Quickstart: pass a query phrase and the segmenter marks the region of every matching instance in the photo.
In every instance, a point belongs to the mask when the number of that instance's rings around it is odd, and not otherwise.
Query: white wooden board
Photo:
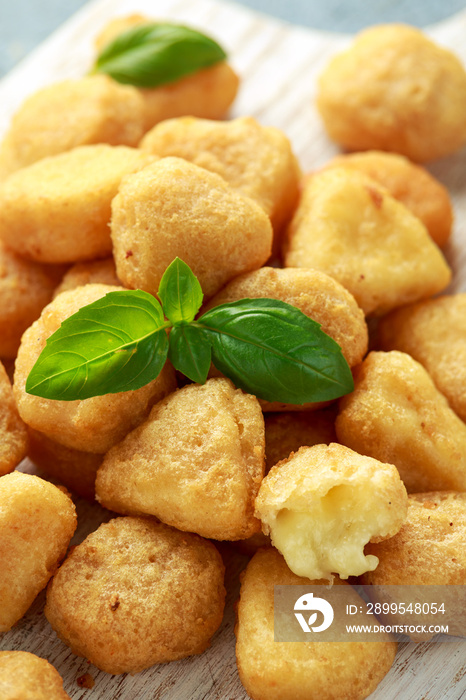
[[[305,171],[321,166],[338,151],[328,140],[313,105],[316,78],[332,53],[349,43],[350,38],[291,26],[231,4],[206,0],[98,0],[86,6],[0,83],[0,137],[8,125],[10,117],[26,96],[43,85],[68,77],[80,77],[92,63],[92,40],[110,17],[137,12],[192,25],[214,35],[228,50],[232,64],[242,77],[242,86],[231,115],[252,115],[262,123],[282,128],[289,137]],[[63,676],[66,691],[75,700],[245,700],[247,696],[237,676],[234,656],[233,605],[238,593],[238,574],[246,560],[234,555],[224,546],[230,569],[228,598],[225,619],[209,650],[200,656],[151,668],[135,676],[109,676],[74,655],[56,637],[43,615],[44,594],[40,595],[28,613],[15,628],[0,638],[0,648],[28,650],[48,659]],[[466,642],[454,641],[444,644],[401,644],[394,666],[371,697],[372,700],[459,700],[466,697]],[[459,154],[434,164],[430,170],[448,187],[453,198],[456,220],[453,238],[446,252],[455,274],[451,290],[466,290],[466,148]],[[427,32],[438,42],[454,50],[466,65],[466,10],[449,20],[430,28]],[[79,526],[75,541],[79,541],[110,514],[81,500],[78,504]],[[77,678],[87,672],[95,679],[95,687],[90,690],[79,687]],[[27,462],[22,468],[29,471],[32,467]]]

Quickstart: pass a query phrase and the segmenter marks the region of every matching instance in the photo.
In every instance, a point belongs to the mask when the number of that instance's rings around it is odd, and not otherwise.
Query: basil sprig
[[[109,74],[116,81],[142,88],[151,88],[176,81],[183,77],[215,64],[226,59],[226,54],[219,44],[209,37],[188,27],[164,23],[145,23],[126,30],[103,48],[96,61],[92,72]]]
[[[276,299],[245,299],[215,307],[194,320],[203,300],[200,284],[188,266],[177,257],[166,270],[161,281],[158,294],[161,304],[151,295],[140,290],[113,291],[69,317],[49,339],[28,377],[25,388],[28,393],[50,399],[63,400],[84,399],[103,394],[138,389],[158,376],[168,356],[175,368],[192,380],[202,384],[206,381],[211,362],[238,387],[268,401],[298,404],[332,400],[352,391],[353,381],[351,372],[338,344],[321,330],[320,325],[292,306]]]

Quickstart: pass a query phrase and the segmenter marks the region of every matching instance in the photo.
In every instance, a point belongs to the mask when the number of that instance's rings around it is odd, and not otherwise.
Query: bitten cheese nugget
[[[26,455],[27,447],[27,433],[25,425],[19,415],[16,405],[11,384],[5,369],[0,361],[0,476],[12,472]]]
[[[82,145],[105,143],[116,145],[136,146],[144,133],[144,103],[139,91],[132,86],[122,85],[103,75],[95,75],[76,80],[69,80],[50,85],[40,90],[27,99],[15,115],[9,130],[0,148],[0,180],[17,170],[48,156],[56,155]]]
[[[63,680],[55,668],[46,660],[28,652],[22,651],[0,651],[0,697],[4,700],[70,700],[69,695],[63,690]]]
[[[145,166],[155,159],[138,150],[122,146],[115,147],[103,145],[83,146],[62,154],[42,160],[13,174],[0,187],[0,238],[18,254],[30,259],[47,263],[62,263],[88,260],[109,255],[112,250],[109,226],[111,214],[111,202],[123,177]]]
[[[96,497],[104,506],[121,513],[154,515],[164,522],[181,530],[195,532],[206,537],[221,540],[244,539],[259,530],[259,523],[254,517],[254,500],[264,473],[264,422],[257,398],[234,388],[231,382],[225,379],[211,379],[203,385],[191,384],[170,395],[153,408],[148,420],[107,453],[96,479]]]
[[[225,593],[223,584],[224,568],[220,555],[213,544],[193,534],[181,532],[150,519],[128,517],[115,519],[101,526],[73,550],[54,577],[47,591],[46,616],[58,635],[78,656],[82,656],[102,670],[112,674],[135,673],[155,664],[179,659],[203,652],[222,621]]]
[[[283,555],[290,569],[299,576],[305,576],[310,579],[331,578],[333,573],[345,578],[375,569],[378,563],[377,557],[364,555],[363,548],[370,541],[381,541],[397,533],[405,519],[407,508],[407,494],[395,467],[361,455],[341,445],[332,444],[303,447],[287,459],[274,466],[262,482],[256,502],[256,516],[262,520],[263,531],[271,536],[272,543]]]
[[[447,287],[451,277],[451,272],[439,249],[433,242],[423,224],[406,207],[389,195],[387,191],[365,175],[355,170],[334,167],[321,171],[307,180],[300,204],[289,227],[285,263],[286,267],[314,267],[333,277],[350,292],[367,315],[382,315],[396,307],[431,296]]]
[[[43,589],[63,558],[76,527],[76,515],[74,505],[70,498],[57,487],[38,477],[17,472],[0,477],[0,569],[2,573],[0,581],[0,632],[8,631],[26,612],[39,592]]]
[[[175,389],[176,385],[174,369],[167,362],[158,377],[140,389],[120,393],[108,394],[83,400],[61,401],[46,399],[26,393],[25,386],[28,375],[46,344],[47,338],[57,330],[63,321],[84,306],[93,302],[111,292],[122,288],[96,284],[81,287],[58,295],[44,310],[41,316],[24,335],[17,357],[14,382],[14,391],[20,415],[29,426],[66,447],[87,452],[104,453],[114,444],[118,442],[147,416],[153,404]]]
[[[355,377],[355,390],[342,399],[336,423],[336,430],[340,442],[357,451],[383,461],[389,461],[397,467],[409,493],[436,490],[451,490],[466,491],[466,426],[450,408],[446,399],[436,388],[431,378],[422,366],[408,355],[397,351],[387,352],[371,352],[361,365]]]
[[[170,157],[161,159],[137,173],[125,178],[112,204],[111,226],[117,275],[128,288],[139,288],[156,295],[165,268],[178,256],[187,263],[198,278],[206,297],[210,297],[235,276],[257,268],[264,264],[270,255],[272,242],[272,229],[269,218],[258,204],[234,190],[219,176],[184,160]]]
[[[442,157],[454,152],[466,142],[466,72],[461,62],[455,55],[435,44],[416,28],[400,24],[390,24],[371,27],[360,33],[350,48],[334,57],[320,77],[317,105],[330,137],[342,146],[351,150],[377,149],[398,152],[417,162],[423,162]]]
[[[363,642],[342,642],[338,643],[318,641],[274,642],[274,586],[306,586],[311,582],[292,573],[276,549],[262,549],[254,556],[242,576],[240,598],[237,610],[236,639],[236,657],[240,678],[250,697],[255,700],[363,700],[370,695],[388,672],[395,658],[397,644],[393,641]],[[376,621],[374,616],[363,614],[352,621],[358,624],[370,624]],[[348,596],[352,595],[358,607],[363,603],[356,592],[343,582],[336,580],[334,584],[348,586]],[[335,622],[344,617],[343,610],[341,615],[335,614]],[[324,585],[323,581],[312,581],[312,585]]]

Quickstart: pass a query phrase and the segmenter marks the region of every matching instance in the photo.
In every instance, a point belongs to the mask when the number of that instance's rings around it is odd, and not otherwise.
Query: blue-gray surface
[[[318,29],[341,32],[354,32],[375,23],[399,21],[422,27],[448,17],[465,8],[465,0],[243,0],[241,4],[291,22]],[[85,0],[0,0],[0,77],[10,70],[14,65],[69,17],[85,4]]]

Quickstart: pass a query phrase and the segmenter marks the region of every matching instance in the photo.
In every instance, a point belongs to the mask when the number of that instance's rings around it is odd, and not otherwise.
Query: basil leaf
[[[352,374],[338,344],[321,330],[320,325],[291,305],[272,299],[245,299],[213,308],[198,319],[197,323],[210,337],[212,345],[212,361],[219,370],[233,381],[236,386],[265,400],[301,405],[305,403],[332,400],[353,390]]]
[[[223,49],[211,38],[193,29],[183,26],[171,24],[146,23],[128,29],[104,47],[97,59],[92,73],[106,73],[119,82],[142,88],[151,88],[176,81],[185,76],[224,60],[226,55]]]
[[[167,358],[168,348],[167,327],[160,304],[152,295],[139,290],[111,292],[95,302],[84,307],[63,322],[59,329],[48,339],[45,347],[28,376],[25,389],[28,393],[50,399],[63,400],[84,399],[99,395],[138,389],[150,382],[159,374]]]
[[[200,283],[187,264],[177,257],[166,269],[162,277],[158,291],[158,295],[162,303],[164,313],[169,320],[174,324],[193,321],[202,304],[203,295]]]
[[[211,363],[211,348],[209,340],[200,328],[193,325],[178,325],[171,330],[169,340],[169,358],[175,369],[181,372],[191,380],[201,384],[205,383]]]

